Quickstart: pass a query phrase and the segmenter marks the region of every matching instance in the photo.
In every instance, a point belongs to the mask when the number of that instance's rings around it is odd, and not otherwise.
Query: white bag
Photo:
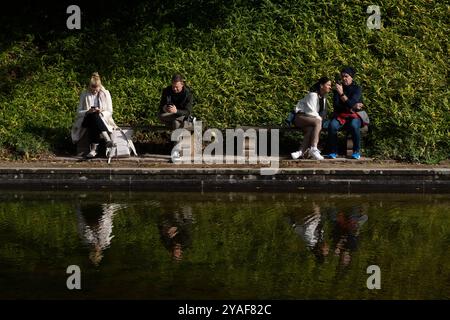
[[[121,128],[115,128],[111,134],[111,139],[113,143],[112,147],[106,149],[106,155],[108,158],[108,163],[110,163],[112,157],[130,157],[132,153],[137,157],[137,153],[131,138],[132,138],[133,130],[129,129],[122,130]]]

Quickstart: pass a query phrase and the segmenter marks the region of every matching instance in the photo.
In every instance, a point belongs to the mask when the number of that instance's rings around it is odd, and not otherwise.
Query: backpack
[[[361,127],[368,126],[370,124],[370,120],[368,115],[366,111],[362,110],[361,111],[357,111],[357,113],[362,122]]]
[[[295,111],[291,111],[288,115],[286,119],[285,120],[285,125],[289,127],[295,127],[294,121],[295,119],[296,113]]]
[[[112,157],[120,158],[129,157],[133,154],[137,157],[137,152],[131,139],[132,133],[133,135],[133,130],[129,129],[122,130],[121,128],[117,128],[112,131],[111,135],[111,139],[113,143],[113,146],[106,149],[106,155],[108,158],[108,163],[112,162],[111,161]]]

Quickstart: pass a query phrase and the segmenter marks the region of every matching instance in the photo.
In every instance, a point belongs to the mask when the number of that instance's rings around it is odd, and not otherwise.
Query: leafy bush
[[[362,85],[364,98],[373,126],[364,152],[374,156],[412,161],[433,162],[448,158],[450,151],[448,67],[448,5],[429,1],[378,0],[381,10],[382,30],[369,30],[366,25],[368,1],[343,1],[332,0],[322,4],[312,1],[263,0],[243,1],[193,1],[185,0],[172,3],[133,1],[124,9],[123,4],[96,7],[80,4],[83,11],[82,31],[68,31],[65,27],[66,16],[42,8],[26,18],[29,24],[18,25],[14,16],[5,17],[6,30],[0,39],[0,114],[1,146],[20,153],[17,141],[26,140],[30,154],[69,148],[68,137],[79,95],[92,71],[99,71],[112,95],[116,122],[120,124],[155,124],[161,89],[168,84],[172,73],[182,72],[195,93],[195,114],[211,126],[222,128],[237,125],[281,124],[288,112],[316,79],[323,75],[333,78],[343,65],[353,65],[357,71],[356,82]],[[48,26],[43,26],[39,14],[48,11]],[[26,17],[20,9],[7,14],[19,14],[19,22]]]

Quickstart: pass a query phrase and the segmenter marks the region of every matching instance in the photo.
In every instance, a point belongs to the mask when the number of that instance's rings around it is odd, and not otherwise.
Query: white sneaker
[[[311,148],[309,153],[311,157],[315,160],[324,160],[324,158],[320,153],[320,151],[316,148]]]
[[[95,151],[91,151],[85,156],[88,158],[94,158],[97,154],[97,152]]]
[[[94,158],[97,154],[97,152],[98,144],[91,144],[90,148],[90,152],[85,156],[88,158]]]
[[[303,152],[300,150],[292,153],[291,152],[291,156],[293,160],[296,160],[303,156]]]

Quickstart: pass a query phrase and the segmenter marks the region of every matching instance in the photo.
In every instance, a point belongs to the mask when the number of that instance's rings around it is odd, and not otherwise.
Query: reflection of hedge
[[[371,153],[382,157],[433,162],[444,159],[450,154],[448,87],[448,6],[441,2],[427,1],[380,1],[382,30],[369,31],[366,26],[368,1],[327,1],[325,5],[312,1],[262,0],[244,1],[193,1],[183,0],[164,5],[135,1],[123,8],[118,4],[105,8],[95,8],[95,16],[80,4],[83,10],[82,31],[64,31],[66,17],[56,13],[48,28],[41,27],[40,10],[35,11],[35,16],[26,15],[27,23],[23,25],[5,17],[0,64],[0,144],[14,153],[31,154],[67,147],[69,130],[80,91],[92,71],[98,70],[104,77],[106,86],[112,93],[118,123],[155,123],[160,91],[175,70],[184,73],[196,96],[195,114],[211,126],[224,127],[236,124],[280,124],[293,105],[320,75],[333,76],[344,65],[353,65],[359,72],[356,79],[363,87],[365,101],[373,122],[371,138],[366,146]]]
[[[447,284],[450,274],[448,255],[450,221],[447,215],[449,203],[439,196],[428,196],[411,201],[411,196],[402,196],[392,199],[388,196],[351,197],[352,204],[363,207],[369,218],[360,230],[357,249],[352,252],[352,260],[348,267],[339,266],[339,258],[334,256],[333,227],[329,219],[325,226],[325,238],[330,246],[330,253],[320,265],[290,225],[291,218],[298,222],[313,211],[312,203],[318,205],[325,214],[333,209],[349,213],[351,207],[346,196],[297,195],[278,195],[274,198],[254,195],[205,194],[200,197],[189,195],[189,203],[184,200],[188,195],[140,194],[128,196],[113,195],[114,201],[130,205],[116,213],[113,223],[111,247],[105,250],[103,260],[98,268],[93,267],[88,260],[89,250],[82,245],[77,229],[76,203],[107,202],[112,198],[105,194],[93,194],[75,201],[30,201],[30,195],[25,195],[19,204],[3,198],[0,207],[0,278],[7,279],[0,296],[15,294],[19,297],[75,297],[65,287],[65,268],[74,263],[82,268],[84,290],[77,297],[143,298],[264,299],[278,298],[411,299],[449,298]],[[190,230],[191,244],[184,252],[184,260],[180,263],[171,261],[169,253],[162,243],[158,229],[159,218],[187,206],[191,207],[194,221]],[[366,289],[367,266],[375,264],[381,267],[382,290],[370,290]],[[42,287],[34,288],[39,281],[43,283]],[[16,288],[13,294],[7,284]]]

